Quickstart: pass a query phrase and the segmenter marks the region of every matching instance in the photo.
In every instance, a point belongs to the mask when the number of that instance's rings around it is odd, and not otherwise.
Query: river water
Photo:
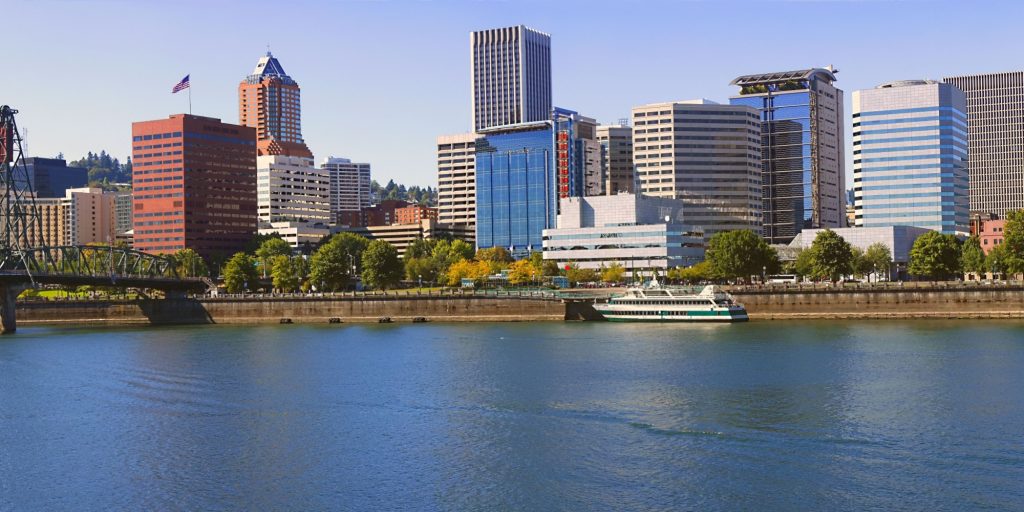
[[[101,330],[24,329],[0,340],[0,510],[1024,510],[1024,323],[853,321],[692,326],[587,323],[358,325],[224,327],[218,326]]]

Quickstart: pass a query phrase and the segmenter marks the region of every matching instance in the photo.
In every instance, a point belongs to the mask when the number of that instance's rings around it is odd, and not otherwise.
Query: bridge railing
[[[39,274],[79,276],[113,276],[152,279],[157,278],[180,279],[174,261],[168,258],[121,247],[94,245],[38,247],[20,251],[9,251],[0,255],[0,271],[22,271],[30,275]]]

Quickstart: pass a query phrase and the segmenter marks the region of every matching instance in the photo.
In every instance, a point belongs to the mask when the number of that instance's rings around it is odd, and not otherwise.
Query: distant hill
[[[437,205],[437,190],[430,187],[422,188],[418,186],[408,186],[397,184],[391,179],[383,188],[375,180],[371,182],[371,193],[375,201],[392,200],[403,200],[412,203],[433,207]]]
[[[86,156],[78,160],[68,162],[68,166],[81,167],[88,169],[89,187],[101,187],[108,190],[113,190],[117,188],[114,184],[119,183],[131,183],[132,177],[132,166],[131,157],[128,157],[126,162],[122,164],[116,157],[111,157],[104,149],[97,153],[89,152]]]

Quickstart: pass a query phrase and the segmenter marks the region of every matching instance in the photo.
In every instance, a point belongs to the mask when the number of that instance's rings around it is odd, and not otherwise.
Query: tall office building
[[[205,257],[226,257],[243,248],[257,230],[256,129],[225,123],[213,118],[175,113],[166,119],[132,123],[133,142],[134,248],[145,252],[171,253],[184,248],[192,248]]]
[[[605,179],[604,190],[607,195],[614,195],[625,192],[634,193],[633,142],[633,127],[624,124],[598,126],[596,130],[596,138],[601,146],[601,157],[602,173]]]
[[[470,42],[472,65],[471,86],[473,97],[472,107],[474,132],[493,127],[548,120],[552,106],[550,35],[522,26],[511,27],[471,32]]]
[[[329,179],[329,170],[315,167],[312,159],[277,155],[257,156],[257,200],[259,220],[263,223],[286,222],[299,222],[313,224],[328,224],[330,220]]]
[[[556,227],[559,192],[556,182],[554,140],[558,128],[551,120],[482,132],[475,143],[476,159],[476,243],[478,248],[504,247],[517,257],[523,257],[530,252],[542,250],[543,230]]]
[[[301,109],[299,85],[286,73],[278,60],[269,51],[258,62],[254,71],[241,82],[238,87],[239,103],[239,124],[256,129],[258,155],[278,155],[313,158],[312,154],[304,142],[301,132]]]
[[[719,231],[746,229],[761,233],[762,198],[761,177],[761,126],[758,109],[741,105],[722,105],[704,99],[650,104],[633,108],[633,150],[639,193],[650,196],[682,199],[682,222],[702,228],[707,237]]]
[[[968,180],[968,124],[965,94],[953,85],[927,80],[909,80],[883,84],[873,89],[854,91],[853,97],[854,193],[855,219],[857,227],[915,226],[939,231],[948,234],[967,234],[969,229]]]
[[[441,224],[474,228],[476,221],[476,183],[475,160],[475,142],[477,137],[475,133],[440,136],[437,139],[438,205],[438,219]]]
[[[331,157],[325,158],[321,164],[321,168],[328,171],[329,183],[329,199],[331,218],[331,223],[340,222],[339,216],[347,212],[357,212],[371,205],[371,167],[369,163],[355,163],[346,158]]]
[[[833,86],[838,71],[830,67],[740,76],[730,83],[741,88],[738,96],[729,99],[731,104],[749,106],[760,110],[762,126],[763,237],[771,244],[787,244],[804,228],[837,228],[844,225],[845,205],[843,190],[845,183],[843,120],[843,91]]]
[[[36,157],[24,158],[24,162],[33,191],[38,198],[63,198],[67,189],[87,187],[88,183],[88,170],[80,167],[68,166],[65,160]]]
[[[600,144],[596,138],[597,123],[594,119],[580,115],[575,111],[554,107],[551,114],[551,121],[555,131],[555,169],[559,198],[599,195],[603,194],[603,177],[600,156]]]
[[[1024,121],[1024,71],[950,77],[943,80],[954,85],[965,93],[968,122],[968,142],[970,158],[968,164],[970,184],[969,197],[971,211],[994,213],[1003,217],[1009,210],[1024,209]]]

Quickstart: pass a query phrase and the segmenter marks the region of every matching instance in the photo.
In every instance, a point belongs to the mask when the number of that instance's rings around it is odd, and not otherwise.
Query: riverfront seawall
[[[460,294],[427,295],[403,294],[313,297],[309,296],[255,296],[118,301],[114,300],[28,301],[17,303],[17,321],[22,325],[140,325],[281,323],[326,323],[335,318],[343,322],[376,322],[382,317],[389,317],[396,322],[410,322],[418,316],[433,321],[525,321],[602,320],[592,305],[592,298],[607,294],[607,290],[593,291],[586,296],[563,301],[549,296],[518,295],[514,292],[500,295]],[[745,305],[752,320],[825,319],[970,319],[1024,318],[1024,285],[981,286],[977,285],[913,283],[906,286],[804,287],[778,288],[737,287],[730,290],[736,299]]]
[[[730,290],[734,297],[746,307],[752,320],[817,318],[867,318],[872,319],[947,318],[1024,318],[1024,285],[977,285],[953,283],[910,283],[906,286],[866,286],[810,288],[794,287],[785,289],[745,287]]]
[[[328,323],[333,317],[345,322],[377,322],[382,317],[389,317],[396,322],[409,322],[418,316],[433,321],[560,321],[565,319],[565,308],[561,301],[548,298],[473,296],[368,295],[355,297],[249,297],[115,301],[86,300],[76,301],[28,301],[17,304],[17,319],[20,325],[46,324],[55,325],[122,325],[145,324],[163,325],[186,324],[234,324],[279,323],[285,320],[294,323]]]

